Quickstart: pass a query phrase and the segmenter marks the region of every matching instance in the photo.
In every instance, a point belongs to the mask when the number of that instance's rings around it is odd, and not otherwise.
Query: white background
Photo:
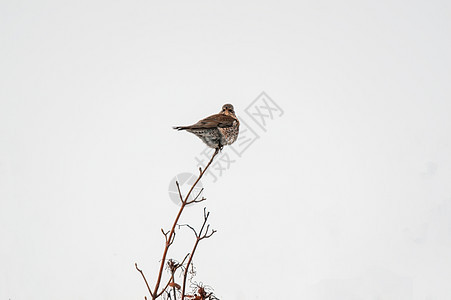
[[[451,298],[451,83],[451,9],[449,1],[77,1],[2,1],[0,10],[0,299],[143,299],[147,289],[133,263],[138,262],[153,285],[164,243],[159,227],[168,229],[178,208],[168,199],[168,182],[179,172],[196,172],[196,156],[205,148],[199,139],[189,133],[172,131],[171,125],[186,125],[219,111],[223,103],[233,103],[239,116],[245,116],[245,108],[264,90],[284,111],[284,115],[268,123],[267,131],[215,183],[205,182],[212,225],[219,233],[200,244],[195,262],[198,271],[197,280],[213,287],[220,299],[399,300],[438,300]],[[179,260],[193,244],[191,232],[181,229],[170,255]],[[182,221],[199,225],[203,204],[188,210]]]

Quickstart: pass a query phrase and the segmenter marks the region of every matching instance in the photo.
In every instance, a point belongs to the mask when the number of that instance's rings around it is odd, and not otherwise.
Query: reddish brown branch
[[[183,202],[183,198],[179,185],[178,181],[176,181],[176,184],[178,192],[181,202],[182,204]]]
[[[195,200],[197,201],[191,200],[193,201],[188,201],[189,197],[197,184],[205,173],[205,172],[211,164],[216,155],[219,153],[219,149],[215,149],[215,151],[210,160],[206,166],[203,171],[200,167],[200,173],[197,179],[191,187],[184,199],[183,197],[178,182],[176,182],[177,187],[181,201],[181,206],[175,219],[171,229],[168,237],[166,233],[165,237],[167,236],[165,246],[163,253],[156,283],[154,288],[153,293],[150,293],[153,300],[155,299],[164,292],[165,288],[160,293],[158,292],[160,285],[163,271],[166,258],[169,248],[174,241],[175,233],[175,229],[179,219],[186,205],[189,204],[203,201],[202,199],[198,201],[196,196]],[[191,260],[193,252],[190,256]],[[185,283],[183,287],[185,289]],[[182,297],[183,299],[183,292]]]
[[[152,298],[153,298],[153,294],[148,283],[146,278],[142,270],[138,268],[137,262],[136,264],[135,262],[135,267],[141,274],[144,280],[148,290]],[[147,299],[146,296],[145,299]]]
[[[203,191],[204,190],[202,187],[201,189],[195,198],[187,203],[187,204],[198,203],[206,200],[205,196],[204,198],[203,196],[201,199],[197,200]]]
[[[185,270],[183,278],[182,293],[182,300],[184,300],[186,296],[185,294],[186,288],[186,282],[188,275],[188,270],[194,256],[196,250],[200,241],[207,238],[211,237],[216,231],[217,230],[213,230],[209,233],[208,233],[210,225],[207,225],[205,232],[203,232],[203,228],[204,229],[208,219],[210,213],[206,212],[206,208],[204,208],[204,219],[203,223],[199,232],[197,232],[194,228],[187,224],[181,225],[182,226],[186,226],[190,228],[194,233],[196,237],[196,240],[188,260],[186,269]]]
[[[176,266],[170,269],[171,273],[171,276],[168,281],[164,288],[161,291],[155,298],[157,298],[161,296],[166,290],[172,281],[173,283],[174,281],[174,275],[177,270],[178,269],[182,267],[186,259],[188,258],[189,254],[189,252],[184,258],[181,263],[179,263],[173,264]],[[174,291],[174,296],[175,294],[175,289]]]

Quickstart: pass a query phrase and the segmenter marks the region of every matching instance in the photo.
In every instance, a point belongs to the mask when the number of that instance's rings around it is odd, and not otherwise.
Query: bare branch
[[[137,265],[135,264],[136,268],[142,275],[145,281],[147,287],[153,300],[154,300],[164,292],[167,287],[164,288],[161,293],[158,292],[160,287],[164,266],[166,259],[167,254],[170,247],[174,241],[175,237],[175,232],[176,226],[184,209],[187,204],[193,203],[197,203],[205,200],[205,198],[198,199],[200,192],[193,200],[189,202],[188,201],[189,198],[194,189],[209,167],[212,163],[214,159],[219,152],[219,148],[217,148],[208,163],[203,170],[199,168],[200,173],[197,179],[191,187],[188,193],[183,198],[180,188],[178,180],[176,183],[177,188],[181,202],[180,208],[176,216],[170,231],[166,233],[162,230],[166,240],[164,250],[162,255],[161,262],[156,282],[152,293],[142,271],[138,269]],[[196,243],[194,248],[189,257],[188,266],[192,259],[195,250],[199,241],[199,235],[196,239]],[[182,295],[182,299],[184,298],[184,294],[186,281],[186,270],[185,268],[184,282]]]
[[[208,233],[210,226],[210,224],[208,224],[205,232],[204,236]]]
[[[206,223],[208,219],[210,213],[208,212],[207,214],[206,209],[206,207],[204,207],[204,221],[200,230],[198,238],[199,238],[200,235],[202,235],[203,230]],[[207,232],[208,230],[208,225],[207,227]]]
[[[191,229],[194,233],[197,239],[198,235],[198,234],[194,228],[188,224],[182,224],[177,226],[180,226],[178,227],[185,226]]]
[[[171,282],[172,282],[173,278],[173,276],[171,276],[164,288],[163,288],[159,294],[156,294],[158,295],[154,298],[157,298],[161,296],[166,290]]]
[[[168,240],[167,233],[168,235],[169,231],[168,232],[164,232],[163,228],[161,228],[161,231],[165,237],[165,241],[167,242]]]
[[[178,190],[179,197],[182,203],[183,203],[183,198],[179,185],[178,181],[176,181],[177,190]]]
[[[204,197],[203,197],[202,198],[198,200],[192,201],[192,203],[199,203],[204,201],[208,199]]]
[[[183,259],[181,263],[178,263],[177,261],[169,259],[168,264],[169,265],[169,261],[173,261],[171,262],[175,263],[169,266],[170,267],[171,276],[168,281],[164,288],[161,291],[155,298],[157,298],[161,296],[171,284],[171,282],[174,282],[174,275],[177,270],[178,269],[182,267],[183,267],[185,261],[189,255],[189,252]],[[174,296],[175,295],[175,291],[173,288],[174,292]],[[170,298],[170,294],[169,292],[169,296]]]
[[[152,298],[154,298],[153,295],[153,294],[150,288],[146,278],[142,270],[138,268],[137,262],[136,264],[135,262],[135,267],[141,274],[144,280],[148,290]],[[145,298],[146,300],[146,297]]]
[[[192,262],[195,252],[200,241],[207,238],[211,237],[216,231],[214,229],[209,235],[208,232],[210,227],[209,223],[207,226],[204,234],[202,233],[208,220],[208,219],[210,212],[207,212],[205,207],[204,210],[204,220],[200,230],[197,234],[196,230],[189,225],[185,224],[183,225],[187,226],[193,230],[196,236],[196,240],[195,242],[187,263],[188,267],[186,268],[185,269],[183,280],[182,291],[182,300],[184,300],[187,295],[185,295],[186,287],[186,282],[188,274],[188,268]]]
[[[208,235],[206,231],[205,235],[200,238],[201,240],[204,239],[210,238],[213,234],[217,232],[217,230],[212,230],[210,234],[209,233]]]
[[[180,266],[184,266],[183,265],[185,261],[188,257],[190,254],[189,252],[184,258],[180,264]]]
[[[168,246],[172,245],[173,241],[174,242],[176,234],[176,233],[174,230],[172,237],[173,238],[169,241]]]
[[[193,200],[187,202],[187,204],[198,203],[206,200],[206,198],[204,197],[200,198],[202,199],[197,200],[201,194],[203,192],[204,188],[201,188],[200,192],[197,195]]]

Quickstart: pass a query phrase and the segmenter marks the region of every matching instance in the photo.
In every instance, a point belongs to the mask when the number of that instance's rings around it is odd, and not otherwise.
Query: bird
[[[179,131],[181,130],[185,130],[196,135],[198,137],[208,146],[215,149],[222,150],[225,145],[231,145],[237,140],[239,132],[239,127],[240,123],[235,114],[234,108],[232,104],[224,104],[220,112],[205,118],[190,126],[176,126],[172,128]]]

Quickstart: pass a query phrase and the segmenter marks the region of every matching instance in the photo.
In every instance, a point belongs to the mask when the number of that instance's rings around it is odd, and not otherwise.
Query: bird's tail
[[[188,126],[174,126],[173,129],[181,131],[179,130],[185,130],[189,128]]]

